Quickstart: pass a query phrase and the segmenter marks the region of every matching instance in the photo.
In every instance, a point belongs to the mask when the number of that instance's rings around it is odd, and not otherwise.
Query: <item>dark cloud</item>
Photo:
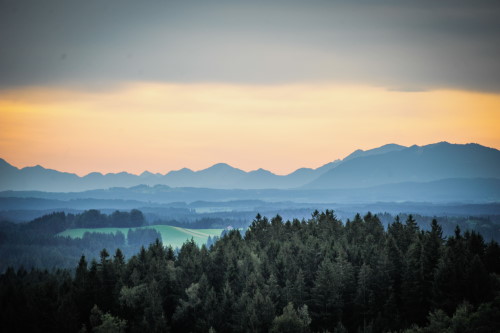
[[[415,91],[442,88],[453,88],[500,92],[500,1],[388,1],[261,1],[193,1],[61,0],[0,0],[0,86],[63,84],[80,84],[92,87],[123,81],[148,80],[175,82],[228,82],[262,84],[296,82],[336,81],[377,85],[397,90]]]

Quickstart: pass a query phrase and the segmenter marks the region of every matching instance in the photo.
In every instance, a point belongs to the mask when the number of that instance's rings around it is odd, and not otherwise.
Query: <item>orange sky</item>
[[[457,143],[474,142],[500,149],[500,95],[447,90],[420,92],[398,92],[370,86],[351,86],[331,84],[289,85],[172,84],[140,82],[126,84],[106,90],[94,91],[71,89],[34,87],[0,91],[0,157],[19,168],[39,164],[45,167],[84,175],[92,171],[140,173],[145,170],[164,173],[184,167],[199,170],[221,161],[247,171],[261,167],[279,174],[285,174],[301,167],[318,167],[337,158],[342,158],[356,149],[368,149],[389,143],[422,145],[442,141]]]

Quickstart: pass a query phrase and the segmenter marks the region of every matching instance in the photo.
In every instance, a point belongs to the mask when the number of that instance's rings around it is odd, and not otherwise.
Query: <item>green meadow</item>
[[[129,229],[143,229],[148,228],[157,230],[161,235],[163,244],[166,246],[170,245],[175,249],[176,247],[180,248],[185,242],[193,238],[194,242],[200,245],[205,244],[209,237],[220,236],[223,229],[190,229],[165,225],[154,225],[137,228],[92,228],[68,229],[58,234],[59,236],[75,238],[82,238],[85,232],[110,233],[116,233],[119,231],[123,233],[126,237]]]

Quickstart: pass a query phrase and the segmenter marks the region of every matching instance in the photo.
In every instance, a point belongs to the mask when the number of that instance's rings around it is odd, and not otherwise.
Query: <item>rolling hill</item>
[[[138,229],[148,228],[157,230],[161,234],[162,242],[165,246],[171,246],[174,248],[181,248],[183,244],[191,239],[193,239],[196,244],[201,245],[206,243],[209,237],[220,236],[223,230],[224,229],[190,229],[164,225],[154,225],[152,226],[142,227]],[[84,229],[68,229],[58,234],[61,237],[82,238],[85,232],[110,233],[115,233],[119,231],[123,233],[126,237],[129,228],[88,228]]]

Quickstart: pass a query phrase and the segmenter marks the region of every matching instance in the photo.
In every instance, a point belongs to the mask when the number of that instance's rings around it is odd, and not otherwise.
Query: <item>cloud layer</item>
[[[81,85],[95,89],[125,81],[154,81],[184,83],[212,82],[246,84],[267,84],[330,82],[381,86],[388,89],[410,91],[448,88],[492,92],[500,92],[500,3],[496,1],[344,1],[201,1],[55,0],[0,0],[0,88],[30,85]]]

